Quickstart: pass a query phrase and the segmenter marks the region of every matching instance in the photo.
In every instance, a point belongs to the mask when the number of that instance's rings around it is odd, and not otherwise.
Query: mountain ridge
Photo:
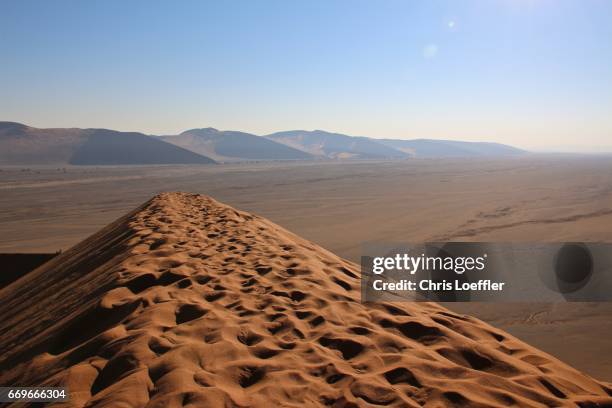
[[[124,132],[101,128],[35,128],[16,122],[0,122],[0,164],[64,164],[87,165],[140,164],[204,164],[218,162],[297,160],[331,159],[336,160],[365,159],[460,158],[512,157],[529,153],[524,150],[511,146],[493,142],[472,142],[437,139],[382,139],[363,136],[353,136],[321,130],[294,130],[278,132],[261,136],[246,132],[218,129],[211,127],[189,129],[177,135],[148,135],[138,132]]]
[[[408,153],[417,157],[467,157],[490,156],[514,156],[526,153],[526,151],[512,146],[494,142],[472,142],[441,139],[435,139],[420,138],[407,140],[399,139],[377,139],[381,143]]]
[[[33,165],[42,164],[65,165],[147,165],[170,164],[213,164],[214,160],[191,151],[165,142],[155,137],[138,132],[124,132],[100,128],[37,128],[14,122],[0,122],[0,164],[17,165]]]
[[[313,159],[312,155],[299,150],[250,133],[237,131],[223,131],[210,127],[187,130],[175,136],[165,136],[159,137],[164,141],[174,144],[214,159],[218,161],[264,160],[298,160]]]
[[[404,153],[379,143],[374,139],[361,136],[351,136],[343,134],[329,132],[321,130],[307,131],[294,130],[290,131],[278,132],[264,136],[265,137],[276,141],[302,150],[317,156],[323,156],[329,158],[350,158],[369,159],[403,158],[407,157]]]

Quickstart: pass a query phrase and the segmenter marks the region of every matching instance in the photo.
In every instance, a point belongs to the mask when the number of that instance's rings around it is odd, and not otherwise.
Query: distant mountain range
[[[269,160],[341,159],[403,159],[413,157],[445,158],[454,157],[493,157],[519,155],[527,152],[514,147],[497,143],[452,141],[448,140],[421,139],[407,140],[381,139],[359,136],[352,136],[320,130],[310,131],[298,130],[279,132],[263,136],[233,131],[221,131],[211,128],[189,130],[176,136],[165,136],[159,137],[165,141],[214,159],[218,161]]]
[[[387,139],[379,139],[378,142],[412,156],[423,157],[466,157],[489,156],[508,156],[524,154],[526,151],[510,146],[502,144],[489,142],[470,142],[446,140],[422,139],[407,140]]]
[[[336,133],[332,133],[320,130],[308,131],[295,130],[274,133],[266,136],[268,138],[275,141],[309,153],[317,157],[339,159],[350,159],[354,158],[365,159],[398,158],[408,157],[405,153],[381,143],[377,140],[372,138],[351,136]]]
[[[267,160],[301,160],[314,158],[311,154],[284,144],[278,143],[269,139],[247,133],[235,131],[222,131],[212,128],[188,130],[176,136],[165,136],[159,137],[165,141],[219,161]]]
[[[310,131],[299,130],[279,132],[264,136],[235,131],[222,131],[212,128],[192,129],[175,136],[153,136],[135,132],[122,132],[105,129],[89,129],[67,128],[40,129],[13,122],[0,122],[0,165],[31,164],[113,165],[196,164],[209,164],[217,162],[331,159],[405,159],[415,157],[444,158],[455,157],[495,157],[521,155],[527,152],[507,145],[493,143],[424,139],[405,140],[381,139],[332,133],[320,130]]]
[[[143,165],[166,164],[205,164],[214,163],[214,160],[191,151],[165,142],[157,138],[134,132],[121,132],[104,129],[89,129],[67,128],[40,129],[13,122],[0,122],[0,164],[21,164],[28,165],[45,164],[62,165],[66,164],[79,165]]]

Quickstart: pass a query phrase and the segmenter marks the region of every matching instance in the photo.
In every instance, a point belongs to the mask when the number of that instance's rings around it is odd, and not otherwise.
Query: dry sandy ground
[[[71,406],[106,407],[219,407],[388,406],[392,407],[447,406],[503,407],[600,406],[612,404],[612,385],[593,379],[504,332],[474,318],[457,314],[431,303],[361,304],[358,265],[344,260],[266,220],[199,195],[177,193],[160,195],[0,292],[0,350],[0,384],[67,386],[71,389]]]
[[[420,241],[440,239],[490,241],[555,241],[576,240],[612,242],[612,158],[605,157],[535,156],[524,158],[486,161],[454,160],[422,160],[387,162],[254,164],[194,167],[68,168],[65,173],[60,169],[2,169],[0,176],[0,252],[12,252],[66,249],[151,197],[156,192],[181,190],[208,194],[235,207],[261,215],[349,260],[358,261],[362,243],[370,241]],[[449,305],[460,312],[476,315],[598,378],[612,380],[612,357],[610,339],[612,335],[612,304],[504,305],[466,305]]]

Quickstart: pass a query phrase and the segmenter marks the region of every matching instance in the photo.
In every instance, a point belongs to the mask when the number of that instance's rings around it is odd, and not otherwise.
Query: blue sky
[[[538,150],[612,151],[612,1],[485,0],[479,1],[169,1],[5,1],[0,2],[0,120],[13,120],[40,127],[103,127],[167,135],[198,126],[240,130],[261,134],[290,129],[321,129],[371,137],[415,138],[419,137],[496,141]]]

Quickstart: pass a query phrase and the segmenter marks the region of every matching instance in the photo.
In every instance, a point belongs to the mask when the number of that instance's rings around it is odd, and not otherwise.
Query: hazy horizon
[[[208,126],[263,135],[290,129],[322,129],[332,132],[377,138],[410,139],[422,138],[497,142],[535,151],[612,152],[612,48],[611,3],[597,0],[583,1],[485,0],[477,1],[395,2],[269,2],[182,3],[108,1],[103,3],[6,1],[0,19],[0,49],[4,58],[0,68],[0,110],[4,119],[38,127],[96,127],[163,135]]]
[[[125,130],[106,127],[101,128],[121,132],[135,132],[157,137],[164,136],[178,136],[183,132],[196,129],[212,128],[219,131],[234,131],[246,133],[261,137],[265,137],[278,132],[293,131],[299,131],[314,132],[318,131],[355,137],[367,137],[373,139],[385,139],[408,140],[422,139],[442,141],[478,142],[491,143],[499,143],[514,147],[520,148],[531,153],[560,153],[593,154],[612,154],[612,148],[609,150],[602,148],[587,150],[574,149],[561,147],[551,147],[543,149],[531,149],[511,144],[499,142],[495,140],[480,140],[440,138],[411,138],[407,137],[401,138],[391,138],[371,136],[362,134],[350,134],[343,132],[316,128],[308,129],[284,129],[266,134],[259,134],[247,130],[233,129],[220,129],[214,126],[200,126],[195,128],[183,129],[171,134],[149,133],[134,129]],[[0,122],[13,122],[22,124],[31,127],[44,129],[47,128],[63,128],[96,129],[89,126],[59,126],[55,127],[43,126],[36,126],[29,123],[19,122],[0,118]]]

